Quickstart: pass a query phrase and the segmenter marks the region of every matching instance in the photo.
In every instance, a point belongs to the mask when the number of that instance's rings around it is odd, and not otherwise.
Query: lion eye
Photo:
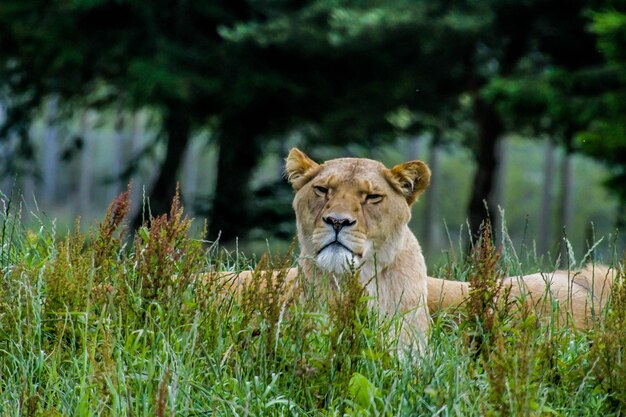
[[[328,188],[321,186],[315,186],[314,188],[317,194],[321,196],[326,196],[328,193]]]
[[[366,197],[366,201],[369,203],[374,204],[378,203],[382,201],[383,197],[381,194],[368,194]]]

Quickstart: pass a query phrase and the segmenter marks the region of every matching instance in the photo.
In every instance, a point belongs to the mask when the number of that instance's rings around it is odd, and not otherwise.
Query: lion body
[[[511,288],[509,298],[514,297],[518,300],[532,306],[535,312],[544,319],[552,319],[555,323],[564,325],[570,323],[580,329],[590,328],[595,322],[602,318],[603,312],[609,298],[616,276],[616,271],[605,266],[589,264],[582,269],[575,271],[558,270],[552,273],[538,273],[521,277],[510,277],[505,280],[505,287]]]
[[[558,270],[550,273],[545,272],[505,278],[501,293],[506,294],[508,302],[515,311],[523,304],[531,308],[531,311],[544,321],[550,320],[557,325],[572,325],[578,329],[586,329],[602,318],[603,311],[608,301],[616,276],[616,270],[605,266],[588,264],[582,269],[575,271]],[[463,304],[469,295],[471,288],[469,283],[428,277],[428,305],[431,312],[448,309],[455,309]]]
[[[577,329],[587,329],[603,318],[603,311],[607,303],[617,275],[616,270],[605,266],[589,264],[578,271],[557,270],[549,273],[545,272],[505,278],[502,290],[507,295],[513,309],[517,309],[522,302],[531,307],[533,312],[544,321],[552,320],[556,325],[570,325]],[[468,282],[444,279],[427,276],[427,305],[430,313],[453,312],[462,307],[467,300],[471,288]],[[244,271],[237,274],[228,272],[221,275],[237,288],[243,288],[252,276],[252,271]],[[287,272],[286,286],[289,290],[283,295],[285,300],[291,297],[299,275],[299,268],[290,268]],[[394,302],[390,297],[387,301],[388,306]]]
[[[469,283],[428,277],[425,263],[420,245],[408,226],[411,215],[410,207],[429,183],[430,172],[425,164],[419,161],[412,161],[387,169],[381,162],[358,158],[341,158],[318,164],[296,149],[292,149],[286,161],[286,173],[296,192],[293,202],[297,223],[298,238],[301,250],[297,268],[290,269],[286,276],[287,288],[294,288],[298,275],[315,286],[320,285],[323,277],[331,279],[325,282],[337,283],[347,271],[358,271],[360,281],[375,308],[385,316],[399,315],[404,324],[401,336],[401,341],[425,341],[430,321],[430,313],[459,307],[466,301],[471,289]],[[614,270],[601,266],[588,266],[577,272],[560,271],[505,278],[502,290],[515,309],[523,303],[532,307],[537,315],[544,319],[552,318],[559,324],[571,323],[578,328],[588,328],[598,318],[608,299],[616,274]],[[249,270],[235,275],[233,282],[238,289],[253,275]],[[291,291],[279,296],[290,297]]]

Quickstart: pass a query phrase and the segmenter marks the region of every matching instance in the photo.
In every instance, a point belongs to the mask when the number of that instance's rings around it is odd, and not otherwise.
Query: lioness
[[[408,226],[411,215],[410,207],[429,184],[431,170],[421,161],[406,162],[389,169],[379,162],[361,158],[346,158],[334,159],[321,164],[315,162],[295,147],[286,158],[286,175],[296,192],[293,202],[296,217],[298,238],[301,250],[299,266],[306,279],[315,280],[324,274],[339,278],[345,273],[347,266],[351,265],[359,271],[360,281],[380,312],[387,315],[400,314],[409,327],[404,330],[404,338],[414,331],[417,338],[424,339],[429,325],[426,266],[420,245]]]
[[[339,279],[349,267],[358,269],[361,283],[380,312],[387,315],[399,314],[406,325],[401,336],[402,340],[425,341],[429,322],[429,312],[461,305],[468,296],[470,288],[468,283],[428,277],[420,245],[408,226],[411,215],[410,207],[429,184],[431,171],[422,161],[411,161],[388,168],[378,161],[360,158],[339,158],[319,164],[294,147],[286,159],[286,176],[296,192],[293,202],[300,248],[299,267],[288,271],[287,279],[292,282],[300,272],[306,280],[316,283],[323,276]],[[557,271],[550,274],[539,274],[506,278],[503,290],[510,300],[519,300],[532,305],[539,316],[550,317],[556,313],[556,319],[563,324],[570,318],[577,328],[588,328],[605,305],[615,278],[615,271],[604,267],[593,268],[589,266],[578,272]],[[244,285],[250,276],[250,271],[237,274],[236,283]],[[553,311],[553,306],[558,303],[559,309]]]

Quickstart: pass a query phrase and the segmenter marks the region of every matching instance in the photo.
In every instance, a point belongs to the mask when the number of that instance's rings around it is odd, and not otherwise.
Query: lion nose
[[[329,216],[323,218],[323,221],[328,224],[332,226],[335,231],[338,232],[344,227],[351,226],[355,224],[357,220],[352,220],[348,218],[337,218]]]

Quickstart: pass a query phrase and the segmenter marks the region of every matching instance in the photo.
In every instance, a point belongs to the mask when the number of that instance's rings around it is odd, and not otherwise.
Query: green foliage
[[[599,45],[603,52],[613,63],[626,62],[626,56],[624,50],[626,46],[626,15],[623,11],[619,11],[615,9],[606,9],[601,11],[597,11],[591,14],[593,21],[590,29],[599,36]],[[623,6],[623,2],[619,1],[611,2],[616,4],[614,6],[620,5]]]
[[[229,2],[188,0],[174,6],[165,1],[121,1],[113,0],[75,1],[5,0],[0,7],[0,72],[2,93],[11,95],[8,119],[0,134],[6,137],[10,128],[27,138],[28,123],[47,97],[53,96],[76,107],[94,106],[147,107],[159,114],[167,143],[166,158],[156,192],[151,193],[152,207],[159,214],[167,211],[167,203],[174,193],[175,177],[191,133],[209,126],[219,147],[216,193],[207,210],[211,211],[210,237],[229,241],[254,227],[248,183],[268,141],[296,130],[304,140],[343,146],[356,143],[369,147],[402,136],[434,132],[445,141],[453,137],[472,150],[487,177],[494,175],[489,154],[504,131],[554,135],[563,138],[569,151],[573,133],[591,130],[580,148],[617,166],[613,189],[624,190],[623,161],[613,161],[623,148],[601,145],[604,137],[621,138],[624,128],[597,120],[609,113],[612,121],[624,113],[616,103],[623,102],[623,93],[598,97],[612,90],[616,73],[623,73],[623,17],[615,0],[596,5],[584,0],[563,3],[555,0],[514,2],[500,0],[435,3],[428,1],[332,1],[326,0]],[[483,213],[482,200],[492,205],[490,182],[476,184],[470,221]],[[23,137],[19,149],[33,157],[33,147]]]
[[[380,392],[377,387],[372,384],[367,378],[356,371],[350,379],[348,387],[351,398],[357,409],[356,415],[372,415],[377,409],[381,409],[383,408],[382,404],[383,400]]]
[[[491,234],[491,226],[489,220],[482,223],[480,238],[473,248],[470,258],[471,265],[468,274],[468,280],[472,289],[467,303],[468,315],[478,321],[484,331],[489,332],[498,325],[500,320],[499,315],[506,310],[506,306],[501,305],[503,296],[502,292],[503,288],[502,280],[506,275],[500,265],[502,254],[495,249]]]
[[[623,377],[626,373],[626,359],[624,355],[624,346],[626,346],[626,294],[626,287],[624,269],[620,269],[616,279],[616,283],[612,289],[611,296],[611,304],[609,305],[604,326],[597,328],[591,337],[593,343],[591,351],[593,356],[597,358],[597,363],[594,369],[594,375],[598,379],[601,388],[607,395],[614,407],[622,410],[626,409],[626,397],[620,393],[626,391],[626,381]]]
[[[178,293],[188,287],[193,275],[199,271],[202,264],[203,250],[200,242],[191,240],[187,236],[192,222],[184,216],[177,189],[169,215],[163,214],[150,220],[149,225],[145,225],[137,232],[134,243],[134,256],[137,281],[134,289],[139,292],[144,300],[165,301],[169,302],[173,299],[178,299]]]
[[[626,118],[624,117],[626,92],[626,55],[624,55],[624,45],[626,45],[626,15],[622,11],[618,11],[623,2],[617,1],[607,1],[608,8],[598,8],[589,13],[591,20],[590,30],[598,37],[598,46],[607,61],[605,67],[617,76],[618,82],[605,90],[598,98],[602,101],[604,110],[588,128],[577,137],[583,151],[594,157],[609,163],[613,171],[613,176],[606,182],[610,189],[619,197],[623,208],[626,201]],[[626,223],[624,215],[620,212],[619,227]]]
[[[112,203],[101,225],[84,235],[76,228],[63,237],[51,226],[42,226],[38,231],[25,230],[15,209],[4,213],[2,226],[14,236],[6,239],[1,260],[0,313],[0,415],[67,416],[180,415],[434,415],[624,415],[623,354],[625,328],[623,280],[615,289],[604,326],[583,333],[541,322],[521,302],[517,315],[510,315],[508,306],[497,300],[501,270],[519,262],[507,247],[497,251],[486,234],[470,260],[445,264],[452,278],[469,278],[475,287],[461,321],[447,314],[434,317],[428,346],[422,354],[401,351],[394,341],[397,319],[383,320],[369,306],[355,270],[328,287],[300,282],[293,294],[289,294],[285,273],[293,262],[293,248],[284,256],[262,258],[241,296],[235,296],[225,280],[209,272],[226,268],[236,272],[249,268],[249,260],[211,248],[203,249],[198,240],[188,237],[188,223],[177,200],[168,215],[148,221],[132,245],[124,236],[124,215],[129,204],[125,193]],[[481,339],[480,351],[476,349],[478,335]]]

